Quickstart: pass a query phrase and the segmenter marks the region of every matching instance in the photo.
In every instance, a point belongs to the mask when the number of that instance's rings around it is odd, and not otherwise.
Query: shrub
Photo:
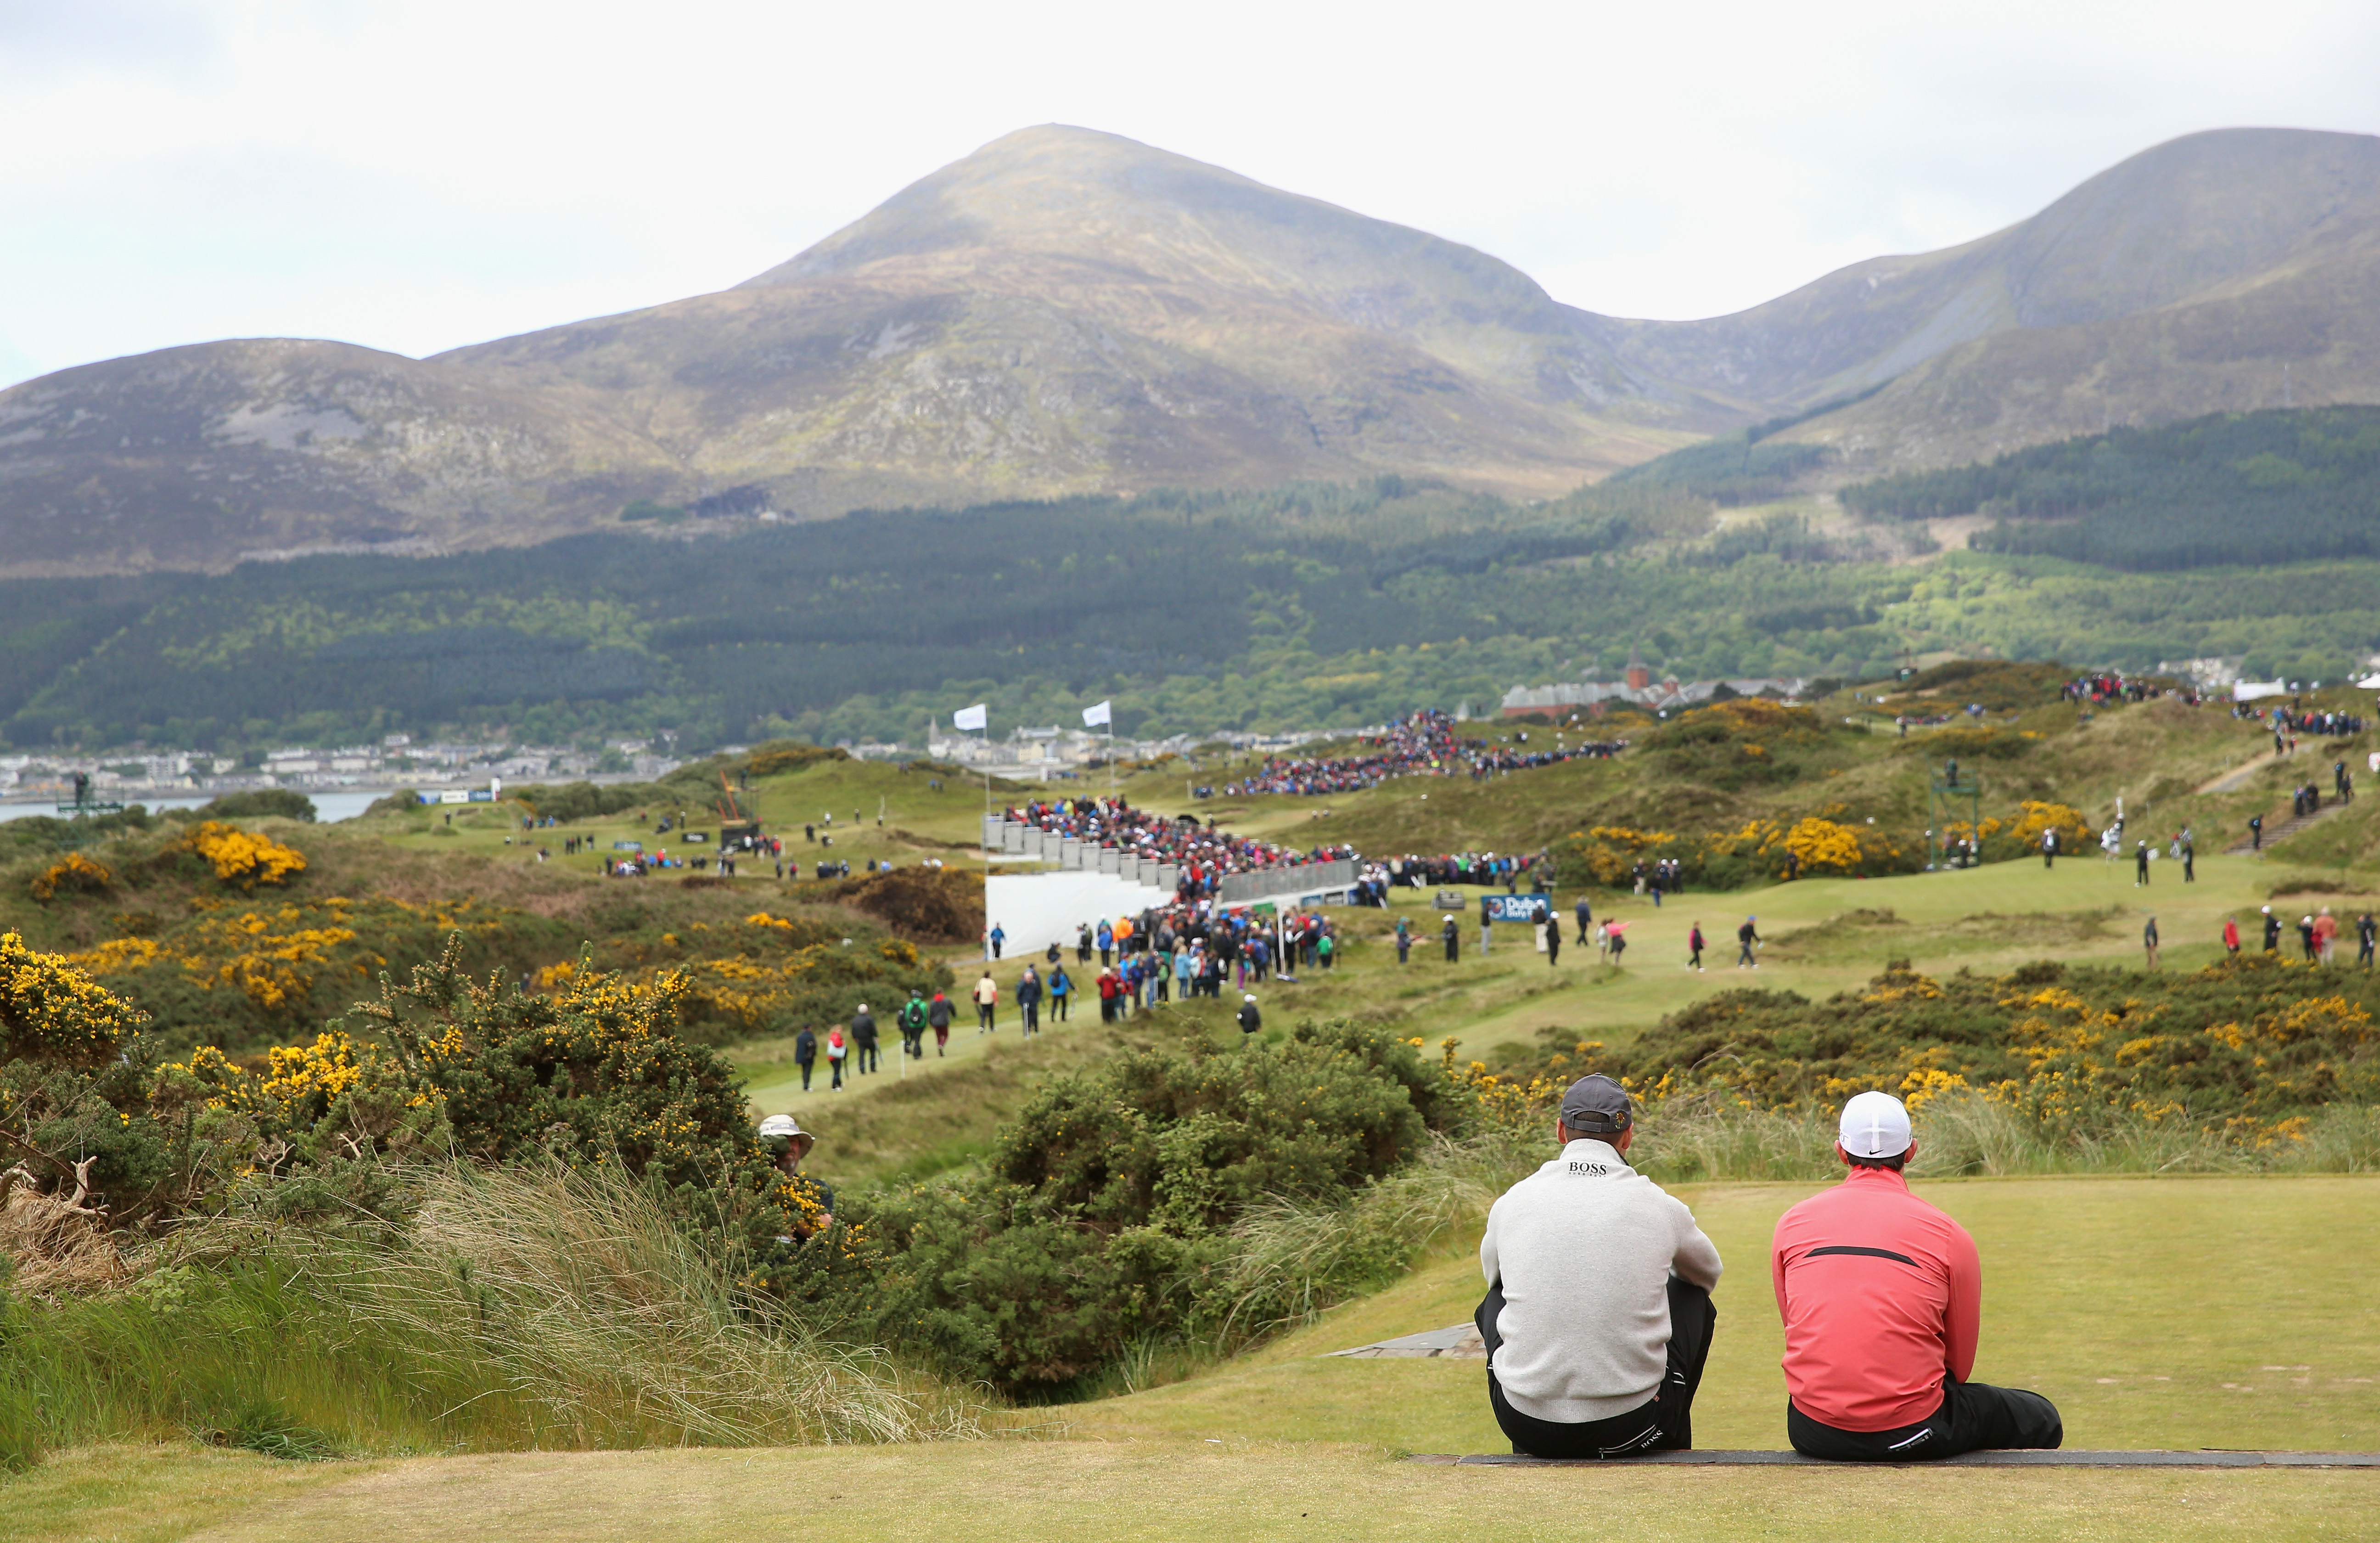
[[[1556,861],[1563,873],[1584,872],[1598,884],[1616,886],[1631,881],[1636,864],[1673,858],[1689,884],[1723,890],[1758,880],[1781,879],[1789,870],[1789,856],[1799,859],[1802,872],[1879,875],[1913,870],[1921,855],[1902,848],[1880,829],[1845,823],[1846,806],[1835,802],[1791,821],[1757,818],[1697,836],[1610,826],[1594,826],[1554,844]]]
[[[1049,1396],[1094,1375],[1142,1338],[1256,1327],[1242,1303],[1249,1290],[1233,1229],[1266,1207],[1342,1208],[1468,1118],[1469,1101],[1408,1043],[1376,1028],[1345,1024],[1303,1025],[1281,1045],[1125,1054],[1097,1070],[1051,1082],[1003,1131],[982,1173],[844,1203],[859,1230],[860,1274],[804,1288],[890,1342],[913,1345],[953,1375],[1027,1396]]]
[[[34,901],[45,905],[61,892],[90,893],[104,893],[114,882],[114,876],[106,868],[78,853],[71,853],[34,877],[29,883],[29,893]]]
[[[1624,1055],[1549,1036],[1548,1059],[1533,1075],[1475,1076],[1490,1107],[1534,1106],[1587,1070],[1617,1074],[1654,1102],[1699,1098],[1747,1112],[1830,1111],[1857,1090],[1884,1087],[1921,1110],[1936,1100],[1987,1099],[2052,1148],[2075,1151],[2119,1128],[2166,1126],[2248,1146],[2300,1140],[2325,1109],[2380,1103],[2380,985],[2362,977],[2255,955],[2185,975],[2038,965],[1999,978],[1961,974],[1938,981],[1897,963],[1859,989],[1814,1003],[1792,992],[1742,990],[1718,994],[1667,1017]]]
[[[983,936],[986,921],[984,888],[980,877],[962,870],[911,866],[837,881],[825,893],[887,924],[900,936],[918,942],[939,943],[977,942]]]
[[[318,810],[310,798],[294,790],[278,788],[241,791],[219,795],[194,812],[199,819],[223,820],[282,818],[310,823],[317,821]]]
[[[103,1063],[117,1055],[120,1042],[147,1022],[147,1015],[60,956],[30,951],[19,933],[0,933],[0,1057],[57,1066],[88,1067]]]
[[[183,844],[211,864],[216,879],[252,891],[258,884],[281,885],[304,870],[307,864],[302,853],[272,838],[209,820],[188,832]]]

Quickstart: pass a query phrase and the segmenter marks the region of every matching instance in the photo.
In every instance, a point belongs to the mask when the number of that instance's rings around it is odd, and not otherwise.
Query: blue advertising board
[[[1552,915],[1552,898],[1549,893],[1538,892],[1529,893],[1484,895],[1481,900],[1483,922],[1533,923],[1541,907]]]

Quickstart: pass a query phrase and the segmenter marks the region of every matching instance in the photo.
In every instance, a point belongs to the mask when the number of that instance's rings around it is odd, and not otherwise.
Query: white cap
[[[1896,1157],[1908,1150],[1912,1141],[1911,1117],[1900,1099],[1878,1090],[1857,1094],[1846,1103],[1840,1120],[1839,1137],[1843,1149],[1855,1158],[1880,1159]]]

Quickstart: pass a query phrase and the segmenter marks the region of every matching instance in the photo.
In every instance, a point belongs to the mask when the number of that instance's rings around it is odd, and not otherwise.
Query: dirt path
[[[2347,806],[2342,802],[2331,801],[2306,814],[2295,816],[2264,832],[2265,844],[2277,844]],[[2258,850],[2255,838],[2252,834],[2223,849],[2227,857],[2251,855]]]
[[[2194,791],[2197,796],[2214,796],[2237,791],[2253,772],[2279,759],[2277,751],[2265,750],[2242,764],[2220,774],[2202,784]]]

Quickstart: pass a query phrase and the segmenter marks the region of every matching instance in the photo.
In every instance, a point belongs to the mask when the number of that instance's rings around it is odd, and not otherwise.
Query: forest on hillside
[[[1848,487],[1840,495],[1845,506],[1870,518],[1921,519],[1981,513],[1999,517],[1973,541],[1976,551],[2054,556],[2140,572],[2380,556],[2380,407],[2341,407],[2217,415],[2156,428],[2128,428],[2012,452],[1987,463],[1897,475]]]
[[[863,514],[820,523],[641,520],[612,534],[435,558],[340,556],[245,565],[223,574],[5,582],[0,597],[0,738],[12,747],[152,745],[212,751],[452,729],[546,745],[669,731],[685,750],[774,736],[918,742],[930,717],[987,700],[996,725],[1066,723],[1083,701],[1114,697],[1119,732],[1136,735],[1354,726],[1429,706],[1486,711],[1513,685],[1615,676],[1633,650],[1676,678],[1881,676],[1914,654],[1946,651],[2146,670],[2164,659],[2243,655],[2252,673],[2333,677],[2380,646],[2380,561],[2131,574],[2027,553],[1948,553],[1919,565],[1861,559],[1857,541],[1821,536],[1789,511],[1712,528],[1714,504],[1745,500],[1806,454],[1783,443],[1733,443],[1663,458],[1673,464],[1532,506],[1399,478],[1232,494],[1179,492]],[[2073,530],[2011,517],[2007,529]],[[2380,428],[2321,430],[2337,443]],[[2319,468],[2359,464],[2343,449]]]

